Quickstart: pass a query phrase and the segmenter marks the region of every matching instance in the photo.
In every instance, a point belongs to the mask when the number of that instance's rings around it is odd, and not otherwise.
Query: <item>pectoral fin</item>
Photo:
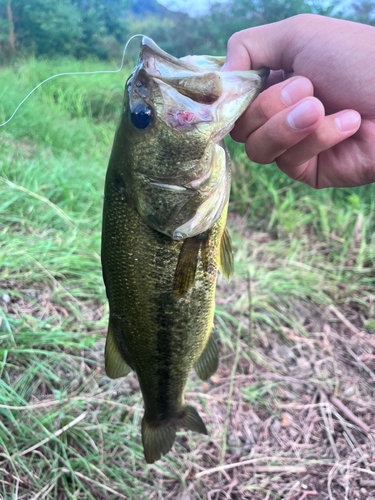
[[[107,376],[113,379],[126,376],[131,372],[131,368],[126,363],[117,346],[111,322],[109,322],[108,331],[105,349],[105,368]]]
[[[205,381],[215,373],[218,367],[219,361],[219,352],[216,340],[213,331],[210,336],[209,340],[198,361],[194,364],[194,368],[197,374],[200,379]]]
[[[186,293],[193,284],[194,282],[197,266],[199,251],[201,243],[199,235],[189,238],[187,238],[182,245],[174,277],[173,290],[175,294],[182,295]]]
[[[233,249],[232,243],[227,227],[225,229],[222,235],[220,244],[219,261],[218,265],[221,272],[225,278],[226,278],[229,282],[234,272]]]

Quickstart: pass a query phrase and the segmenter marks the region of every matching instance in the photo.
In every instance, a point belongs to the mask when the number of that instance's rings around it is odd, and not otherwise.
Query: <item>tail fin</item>
[[[207,435],[207,430],[205,425],[198,413],[193,407],[187,405],[184,409],[184,416],[178,420],[171,420],[156,426],[149,424],[144,415],[142,422],[142,438],[145,458],[147,463],[152,463],[161,458],[161,455],[164,455],[169,452],[173,445],[176,436],[176,432],[180,427]]]

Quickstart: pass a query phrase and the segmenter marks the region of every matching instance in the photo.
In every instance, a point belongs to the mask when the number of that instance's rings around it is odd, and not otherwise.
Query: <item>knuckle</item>
[[[359,169],[357,168],[359,173],[359,177],[361,184],[365,185],[368,184],[375,182],[375,175],[374,160],[371,158],[365,158],[362,162]]]
[[[303,14],[298,14],[287,19],[288,22],[289,20],[289,23],[294,23],[297,25],[303,24],[305,23],[316,22],[316,20],[320,17],[315,14],[305,13],[301,13]]]
[[[280,129],[271,121],[267,121],[264,125],[253,134],[249,136],[246,142],[246,152],[249,158],[256,163],[263,164],[268,164],[272,162],[286,151],[290,146],[286,140],[283,133],[280,133]]]
[[[271,116],[270,109],[268,100],[268,96],[267,92],[265,92],[260,94],[254,102],[253,105],[253,109],[256,105],[257,109],[256,112],[257,110],[258,119],[262,121],[263,123],[270,119],[272,115]]]
[[[242,34],[241,36],[240,32],[236,32],[230,37],[227,43],[227,46],[228,50],[233,49],[242,43]]]
[[[236,128],[230,132],[231,139],[232,138],[235,142],[240,143],[245,143],[245,141],[244,134]]]
[[[284,171],[290,171],[295,173],[289,176],[295,180],[303,182],[305,174],[305,170],[298,169],[298,175],[296,169],[296,168],[306,162],[300,162],[293,160],[293,156],[290,150],[286,150],[283,154],[276,159],[276,163],[278,167]]]
[[[313,22],[317,21],[319,18],[319,16],[315,14],[309,13],[302,13],[296,16],[298,21],[305,20],[303,21]]]
[[[291,157],[287,154],[286,154],[276,159],[276,165],[291,178],[296,181],[303,183],[315,189],[320,189],[316,181],[316,177],[313,173],[312,165],[313,159],[303,162],[294,162]]]
[[[282,171],[287,172],[290,177],[294,180],[298,180],[302,181],[302,179],[297,179],[295,175],[293,175],[293,168],[294,166],[289,157],[288,152],[287,152],[282,155],[276,159],[276,163],[277,165]],[[291,173],[288,172],[290,171]]]
[[[262,148],[260,148],[253,144],[252,140],[247,140],[245,146],[246,154],[252,162],[259,164],[266,164],[271,163],[274,159],[275,158],[270,158],[268,152],[267,152]]]
[[[283,151],[287,150],[291,145],[291,138],[289,133],[287,137],[282,127],[282,124],[280,124],[275,120],[267,121],[264,126],[264,134],[266,137],[265,143],[268,143],[269,149],[276,153],[274,157],[279,155]]]

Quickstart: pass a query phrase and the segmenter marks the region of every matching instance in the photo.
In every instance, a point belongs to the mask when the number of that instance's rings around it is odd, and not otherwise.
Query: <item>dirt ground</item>
[[[218,334],[221,356],[218,372],[206,383],[202,383],[193,372],[187,389],[186,398],[198,411],[209,429],[209,437],[181,432],[171,453],[184,466],[175,473],[181,476],[177,479],[161,467],[133,464],[132,473],[141,476],[150,499],[267,500],[375,500],[375,334],[364,328],[365,320],[362,308],[348,297],[344,307],[311,305],[310,310],[304,303],[295,302],[305,335],[295,328],[280,327],[277,331],[270,326],[259,327],[259,322],[251,327],[250,317],[261,312],[256,309],[235,313],[239,294],[247,294],[245,280],[236,277],[230,288],[220,279],[218,285],[217,302],[218,308],[233,312],[230,321],[236,320],[240,328],[232,328],[230,339],[224,330]],[[8,317],[21,318],[24,313],[36,317],[47,313],[66,319],[68,312],[55,304],[46,290],[32,294],[33,310],[23,299],[15,297],[2,305]],[[96,389],[95,397],[98,401],[111,388],[112,400],[124,406],[129,403],[129,397],[139,394],[137,378],[132,374],[124,380],[116,381],[117,392],[103,380],[103,368],[95,368],[92,374]],[[84,357],[103,363],[104,332],[102,338]],[[53,393],[42,385],[44,391],[33,395],[33,402],[49,404]],[[91,322],[98,321],[105,312],[99,304],[95,311],[87,305],[86,312]],[[85,399],[92,389],[69,382],[80,398]],[[10,477],[12,468],[9,461],[2,461],[2,470]],[[92,402],[85,407],[88,413],[100,408],[100,404]],[[121,467],[120,456],[111,453],[108,459],[112,465],[118,458]],[[26,488],[22,497],[20,484],[20,498],[34,498]],[[129,411],[142,412],[142,404],[139,396],[139,404]],[[140,442],[140,429],[138,425],[134,432]],[[92,492],[93,498],[106,498],[101,494]],[[113,422],[121,417],[113,413]],[[154,487],[155,482],[160,487],[158,492]],[[62,379],[68,377],[65,369]],[[375,300],[371,295],[365,300]],[[31,292],[25,289],[23,295]],[[62,492],[61,500],[66,498]]]
[[[202,481],[208,499],[239,499],[266,500],[274,498],[296,500],[375,500],[375,335],[361,330],[363,321],[355,307],[348,307],[344,314],[332,305],[306,316],[305,328],[309,333],[308,337],[302,336],[291,329],[283,328],[282,335],[270,332],[256,332],[250,357],[243,354],[248,352],[248,332],[244,332],[236,361],[236,371],[233,377],[233,359],[225,359],[206,389],[209,393],[205,419],[216,431],[209,442],[199,447],[197,454],[200,458],[196,465],[192,464],[186,476],[191,482],[191,491],[196,487],[196,478]],[[227,426],[225,457],[217,467],[218,458],[222,453],[223,442],[220,428]],[[222,394],[228,394],[229,405],[222,404],[226,399]],[[179,498],[186,500],[190,498],[186,493]]]

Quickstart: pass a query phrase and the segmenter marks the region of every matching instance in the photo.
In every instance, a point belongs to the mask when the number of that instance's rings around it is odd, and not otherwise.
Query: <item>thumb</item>
[[[228,41],[226,62],[223,68],[224,71],[239,71],[266,67],[273,70],[278,70],[291,71],[296,50],[291,42],[291,38],[294,22],[294,28],[296,28],[295,18],[290,18],[279,22],[252,28],[235,33]]]

